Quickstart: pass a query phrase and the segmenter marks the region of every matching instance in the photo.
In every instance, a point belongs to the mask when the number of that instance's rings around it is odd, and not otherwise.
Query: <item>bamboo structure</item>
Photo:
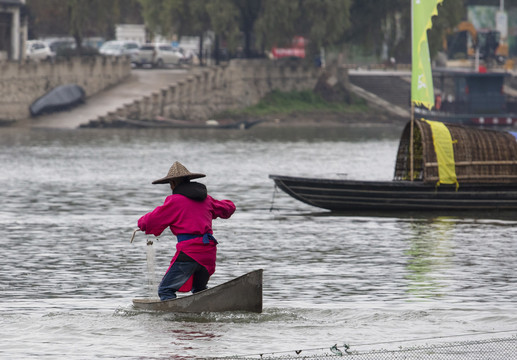
[[[465,127],[459,125],[445,124],[449,130],[453,141],[454,158],[456,174],[459,184],[464,183],[517,183],[517,140],[515,136],[508,132]],[[399,146],[395,167],[394,180],[412,180],[428,183],[435,183],[439,180],[437,156],[434,148],[433,135],[429,124],[420,120],[415,120],[412,127],[411,122],[407,124],[402,134]]]

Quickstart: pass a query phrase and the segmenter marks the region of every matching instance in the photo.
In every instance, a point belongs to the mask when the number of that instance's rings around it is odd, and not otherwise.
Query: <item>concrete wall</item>
[[[16,120],[30,117],[29,107],[32,102],[56,86],[73,83],[83,87],[88,97],[108,87],[118,83],[130,75],[131,71],[131,64],[128,58],[102,57],[88,57],[65,59],[58,60],[54,63],[44,62],[0,62],[0,120]]]
[[[298,63],[278,62],[267,60],[240,60],[236,59],[224,66],[199,68],[193,69],[191,74],[186,80],[177,82],[159,91],[127,104],[116,110],[91,122],[92,126],[107,126],[115,120],[125,119],[140,120],[154,120],[158,117],[196,121],[207,120],[216,113],[229,109],[243,108],[257,103],[266,94],[274,90],[288,91],[313,89],[318,79],[321,70],[312,66],[306,67],[302,66]]]

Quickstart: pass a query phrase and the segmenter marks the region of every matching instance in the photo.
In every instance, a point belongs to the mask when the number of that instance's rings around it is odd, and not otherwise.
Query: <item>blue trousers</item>
[[[163,278],[158,289],[158,295],[162,301],[176,298],[176,293],[187,280],[194,274],[193,283],[192,294],[206,289],[209,278],[209,274],[206,268],[194,261],[175,261]]]

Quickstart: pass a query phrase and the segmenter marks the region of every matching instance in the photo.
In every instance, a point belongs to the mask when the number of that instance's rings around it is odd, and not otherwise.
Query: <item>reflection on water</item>
[[[148,239],[146,243],[146,252],[147,272],[146,277],[147,275],[148,289],[147,296],[145,297],[153,298],[157,297],[158,289],[158,281],[156,277],[155,264],[155,250],[153,246],[153,240]]]
[[[404,253],[408,256],[407,265],[408,273],[407,278],[409,281],[407,292],[418,297],[441,297],[445,295],[446,281],[443,276],[451,266],[452,251],[454,235],[454,218],[450,217],[437,217],[424,222],[414,222],[411,227],[415,235],[409,238],[409,247]]]
[[[92,357],[166,358],[216,356],[324,347],[346,341],[364,343],[420,336],[443,336],[497,329],[517,328],[515,301],[517,290],[515,214],[391,214],[329,213],[306,205],[278,192],[270,212],[274,186],[267,174],[305,175],[326,177],[344,173],[349,179],[388,180],[392,178],[400,130],[387,127],[297,128],[264,128],[259,126],[248,131],[107,130],[61,131],[0,129],[0,186],[2,190],[0,216],[2,264],[0,268],[1,310],[0,321],[5,334],[0,340],[0,354],[12,358],[79,358],[87,352]],[[154,264],[156,281],[163,275],[174,252],[174,238],[166,232],[151,246],[146,245],[147,237],[140,233],[131,245],[130,238],[139,217],[161,203],[170,190],[150,183],[154,178],[161,177],[175,159],[183,162],[191,170],[208,174],[202,180],[214,197],[233,199],[238,209],[229,221],[214,221],[214,230],[219,243],[217,269],[208,286],[216,285],[257,268],[264,268],[264,314],[155,314],[133,310],[130,299],[148,295]]]

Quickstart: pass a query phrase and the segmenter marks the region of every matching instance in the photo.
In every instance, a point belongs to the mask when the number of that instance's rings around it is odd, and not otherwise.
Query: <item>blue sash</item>
[[[210,240],[214,241],[217,245],[218,244],[217,240],[215,238],[212,234],[207,233],[203,235],[199,234],[178,234],[177,237],[178,242],[180,242],[190,240],[196,238],[203,237],[203,243],[208,244],[209,244]]]

